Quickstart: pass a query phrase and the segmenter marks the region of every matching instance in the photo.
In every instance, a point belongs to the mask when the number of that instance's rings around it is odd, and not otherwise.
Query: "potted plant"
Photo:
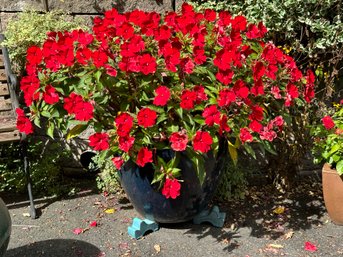
[[[0,257],[1,257],[4,255],[8,245],[10,239],[11,229],[11,219],[7,208],[5,204],[0,197]]]
[[[317,163],[324,163],[322,171],[322,180],[324,200],[326,208],[330,217],[335,224],[343,225],[343,146],[343,100],[341,100],[339,104],[335,104],[335,110],[332,115],[326,115],[321,120],[323,124],[315,125],[312,129],[312,133],[314,137],[314,145],[313,152],[316,157],[314,161]]]
[[[273,152],[272,140],[283,135],[283,128],[291,120],[291,109],[305,107],[314,95],[314,77],[310,70],[305,77],[297,67],[295,61],[270,42],[264,43],[263,38],[267,30],[262,23],[250,25],[244,16],[232,17],[227,11],[217,13],[211,9],[197,14],[189,4],[183,4],[181,13],[169,12],[164,17],[154,12],[145,12],[138,10],[122,14],[114,9],[105,12],[104,17],[95,17],[92,34],[79,30],[68,32],[51,32],[42,47],[32,46],[28,49],[26,70],[28,75],[21,80],[21,89],[31,114],[28,118],[22,109],[18,109],[18,128],[28,134],[34,131],[32,123],[41,127],[41,118],[44,117],[48,135],[52,136],[56,127],[70,139],[91,126],[96,132],[89,137],[89,145],[101,153],[101,158],[111,158],[115,167],[120,171],[122,185],[135,208],[146,217],[159,222],[178,222],[191,219],[206,206],[211,197],[227,155],[237,162],[237,150],[240,146],[253,155],[253,150],[249,143],[259,143],[263,149]]]

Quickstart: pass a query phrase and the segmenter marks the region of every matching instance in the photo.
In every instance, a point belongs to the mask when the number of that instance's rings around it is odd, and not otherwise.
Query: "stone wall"
[[[6,30],[6,25],[9,19],[18,13],[28,8],[33,8],[39,11],[43,12],[51,10],[63,10],[74,17],[80,16],[87,17],[93,17],[97,15],[101,15],[104,11],[114,7],[121,12],[131,11],[136,9],[140,9],[146,11],[155,11],[161,13],[173,10],[173,0],[85,0],[13,0],[0,0],[0,23],[2,31]],[[184,0],[175,0],[175,5],[177,9],[184,1]]]

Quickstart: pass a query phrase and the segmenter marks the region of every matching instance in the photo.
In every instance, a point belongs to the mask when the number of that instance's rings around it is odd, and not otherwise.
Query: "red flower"
[[[204,153],[208,152],[211,148],[211,146],[213,142],[213,140],[210,134],[206,131],[197,131],[195,136],[193,140],[193,146],[194,150]]]
[[[308,242],[305,242],[304,248],[306,251],[313,252],[317,251],[317,247],[312,243],[307,241]]]
[[[43,94],[43,99],[46,103],[51,104],[57,103],[59,100],[59,96],[55,89],[55,88],[50,85],[47,85],[45,88],[45,92]]]
[[[254,81],[256,81],[260,79],[265,73],[266,70],[264,64],[262,62],[258,62],[254,65],[253,70],[253,75]]]
[[[124,159],[123,161],[122,157],[113,157],[112,160],[112,162],[114,165],[118,170],[121,169],[121,168],[124,163]]]
[[[156,66],[157,68],[156,60],[154,57],[149,54],[143,54],[145,55],[141,56],[140,61],[139,59],[140,71],[145,75],[152,74],[156,72]]]
[[[187,74],[191,74],[192,73],[195,66],[195,65],[191,59],[189,58],[185,58],[181,59],[180,67],[182,71],[183,72]]]
[[[265,26],[264,26],[262,22],[260,22],[257,27],[255,24],[249,24],[248,26],[248,30],[246,34],[247,38],[251,39],[260,38],[264,37],[264,36],[267,32],[267,30]]]
[[[83,121],[87,121],[93,118],[93,112],[94,108],[92,104],[88,102],[81,102],[76,105],[74,110],[75,112],[75,119],[78,120]]]
[[[260,95],[264,95],[265,94],[264,90],[264,86],[262,80],[260,79],[256,81],[255,82],[255,83],[253,87],[251,89],[251,93],[256,96]]]
[[[83,102],[83,100],[82,96],[78,95],[72,92],[68,98],[64,98],[64,108],[69,114],[73,114],[75,111],[75,106]]]
[[[169,198],[176,199],[180,194],[181,185],[180,184],[178,180],[174,179],[172,179],[166,178],[166,180],[164,184],[162,189],[162,193],[167,199]]]
[[[154,104],[158,106],[162,106],[166,105],[171,95],[170,92],[169,88],[165,86],[159,86],[155,91],[156,95],[154,99],[153,104]]]
[[[92,51],[89,49],[85,47],[81,48],[76,51],[76,58],[77,62],[78,62],[83,65],[87,65],[89,60],[91,59],[92,55]]]
[[[26,58],[28,63],[32,64],[30,65],[39,64],[42,60],[42,52],[40,48],[36,46],[32,46],[27,49],[27,56]]]
[[[255,120],[259,121],[263,120],[263,108],[257,105],[253,105],[255,106],[251,106],[252,113],[249,115],[249,119],[251,120]]]
[[[225,132],[229,132],[231,130],[227,123],[228,119],[227,115],[224,114],[221,119],[219,125],[220,125],[219,134],[221,135]]]
[[[103,67],[108,61],[108,57],[106,53],[102,51],[98,50],[92,53],[92,58],[94,65],[98,68]]]
[[[197,98],[197,94],[195,92],[188,90],[184,90],[181,95],[181,102],[180,104],[181,108],[188,110],[193,109],[194,107],[195,102]]]
[[[276,132],[272,130],[268,130],[267,128],[264,128],[263,131],[260,132],[260,138],[263,140],[273,141],[277,136]]]
[[[231,83],[232,82],[232,78],[234,74],[234,72],[228,69],[229,70],[219,70],[217,74],[216,75],[217,80],[225,85],[227,85]]]
[[[117,129],[117,134],[121,137],[123,137],[128,136],[133,125],[133,117],[131,117],[131,115],[127,113],[122,113],[116,117],[115,122]]]
[[[98,151],[107,150],[109,147],[109,137],[107,133],[95,133],[89,137],[89,144],[94,150]]]
[[[239,136],[242,143],[243,145],[246,142],[252,142],[253,140],[253,136],[252,136],[247,128],[241,128],[240,130],[240,134]]]
[[[105,66],[106,70],[107,74],[113,77],[116,77],[117,75],[117,70],[113,67],[107,64],[105,64],[104,68]]]
[[[194,91],[196,95],[196,104],[200,104],[203,101],[209,100],[208,99],[206,92],[205,94],[204,87],[200,85],[196,85],[193,89],[193,93]]]
[[[236,96],[234,92],[230,89],[224,89],[219,92],[218,106],[228,106],[233,102],[235,102],[236,98]]]
[[[151,151],[147,148],[146,147],[142,147],[139,151],[137,155],[137,157],[136,162],[138,166],[144,167],[147,163],[151,163],[153,161],[152,157],[153,155],[152,151]]]
[[[156,124],[156,120],[157,116],[156,112],[148,108],[143,108],[138,112],[137,117],[138,123],[139,125],[144,127],[145,128],[153,126]]]
[[[91,223],[90,221],[90,227],[97,227],[97,222],[96,221],[92,221]]]
[[[335,124],[333,120],[330,116],[326,115],[328,116],[326,116],[322,118],[322,122],[324,126],[327,130],[329,130],[335,127]]]
[[[220,113],[215,105],[211,105],[211,106],[205,108],[202,115],[205,119],[205,123],[209,126],[213,126],[215,123],[218,124],[220,123]]]
[[[241,97],[243,99],[247,98],[249,94],[249,89],[242,80],[237,80],[234,85],[233,87],[233,91],[234,93],[237,97]]]
[[[206,9],[204,13],[204,17],[206,20],[211,22],[215,20],[216,18],[216,13],[215,11],[210,9]]]
[[[180,132],[176,132],[172,133],[170,137],[169,136],[169,140],[171,143],[171,148],[175,151],[183,151],[186,149],[188,141],[188,137],[186,132],[184,131]]]
[[[133,137],[131,137],[127,135],[128,136],[123,137],[119,137],[118,144],[119,142],[119,147],[122,151],[126,152],[130,152],[129,151],[133,145],[135,140],[135,138]]]
[[[249,124],[249,128],[253,131],[259,133],[262,129],[263,128],[262,124],[255,120],[254,120]]]
[[[294,85],[292,84],[288,84],[286,88],[287,89],[287,93],[291,98],[292,99],[297,98],[299,95],[298,88]]]
[[[275,99],[281,99],[282,97],[280,93],[280,91],[279,87],[275,86],[274,85],[271,89],[271,93],[272,93]]]
[[[16,110],[17,115],[17,119],[16,126],[20,132],[27,134],[27,135],[33,133],[33,126],[29,119],[29,118],[26,117],[24,112],[22,109],[18,108]]]

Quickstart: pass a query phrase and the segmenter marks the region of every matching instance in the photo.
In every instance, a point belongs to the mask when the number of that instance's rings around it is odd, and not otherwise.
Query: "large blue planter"
[[[5,204],[0,197],[0,257],[2,257],[4,254],[7,248],[9,242],[11,231],[11,221],[9,213],[7,208]]]
[[[181,169],[181,192],[180,196],[175,199],[166,199],[158,189],[156,185],[151,185],[154,171],[151,165],[147,165],[142,168],[138,167],[134,162],[128,161],[119,172],[122,186],[135,209],[139,213],[147,219],[155,221],[159,223],[175,223],[187,221],[192,219],[203,210],[206,208],[213,195],[221,173],[225,166],[227,158],[227,145],[224,143],[215,159],[212,152],[208,153],[205,159],[206,180],[201,187],[201,185],[191,162],[186,153],[182,152],[178,168]],[[166,150],[159,154],[167,161],[174,154],[171,150]]]

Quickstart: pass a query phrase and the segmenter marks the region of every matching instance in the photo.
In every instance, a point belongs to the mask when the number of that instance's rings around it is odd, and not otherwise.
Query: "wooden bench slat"
[[[7,82],[7,78],[5,69],[0,69],[0,81],[3,82]]]
[[[0,67],[2,68],[6,67],[4,65],[4,58],[2,54],[0,54]]]
[[[10,132],[4,132],[0,133],[0,142],[7,142],[16,141],[20,140],[20,133],[17,129],[16,131]]]
[[[6,84],[0,84],[0,96],[5,96],[9,95],[8,85]]]
[[[16,118],[13,116],[3,116],[5,117],[0,117],[0,133],[3,132],[8,132],[17,130],[16,125]]]
[[[12,110],[12,106],[11,99],[4,99],[4,97],[0,97],[0,111],[3,111]]]

